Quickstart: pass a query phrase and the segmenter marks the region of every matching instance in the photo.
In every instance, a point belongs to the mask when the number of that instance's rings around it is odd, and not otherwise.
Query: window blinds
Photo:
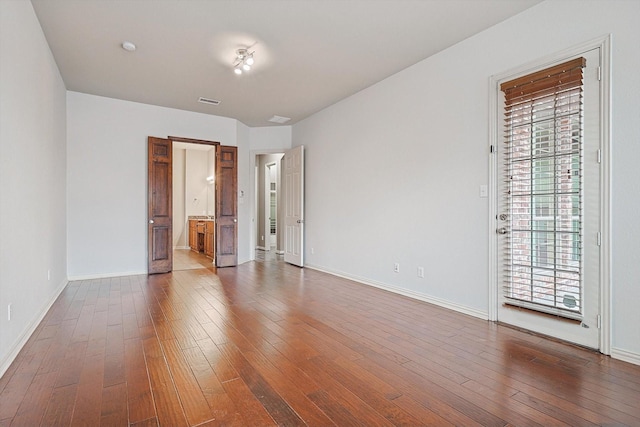
[[[580,320],[582,309],[582,218],[583,98],[583,68],[586,64],[585,57],[576,59],[500,84],[505,99],[504,115],[504,146],[502,164],[503,191],[501,196],[500,219],[508,232],[504,235],[504,295],[507,303]]]

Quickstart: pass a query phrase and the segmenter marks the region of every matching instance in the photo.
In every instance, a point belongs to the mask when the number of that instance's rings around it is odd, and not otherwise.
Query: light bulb
[[[251,67],[249,64],[245,63],[246,64],[243,64],[242,68],[244,69],[242,70],[248,71],[252,68]]]
[[[236,67],[235,69],[234,67],[234,71],[236,75],[240,75],[242,74],[242,70],[240,68]]]
[[[252,55],[248,57],[245,62],[250,66],[254,64],[254,60]]]

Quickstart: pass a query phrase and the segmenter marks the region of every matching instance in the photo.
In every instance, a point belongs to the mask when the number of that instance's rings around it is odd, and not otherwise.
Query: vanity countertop
[[[188,220],[209,221],[214,221],[214,216],[200,215],[201,216],[195,215],[197,216],[188,216]]]

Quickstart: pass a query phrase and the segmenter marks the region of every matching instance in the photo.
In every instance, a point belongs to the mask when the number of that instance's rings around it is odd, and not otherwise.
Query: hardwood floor
[[[640,367],[611,359],[591,351],[532,335],[312,270],[299,268],[266,258],[230,269],[194,269],[153,276],[134,276],[74,282],[68,285],[0,382],[0,426],[217,426],[313,425],[318,426],[454,425],[479,426],[640,425]]]
[[[173,249],[173,271],[177,271],[204,268],[214,269],[213,260],[205,256],[204,253],[196,253],[188,249]]]

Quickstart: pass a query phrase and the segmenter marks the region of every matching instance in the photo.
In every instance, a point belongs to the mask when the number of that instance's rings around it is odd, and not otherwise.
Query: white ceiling
[[[234,118],[250,126],[267,126],[272,115],[290,117],[292,124],[401,70],[536,4],[542,0],[117,0],[31,0],[68,90]],[[236,49],[248,46],[255,51],[255,64],[251,72],[238,77],[233,73],[232,66]],[[197,103],[199,96],[220,100],[219,107]],[[137,50],[131,53],[121,49],[124,40],[136,43]]]

